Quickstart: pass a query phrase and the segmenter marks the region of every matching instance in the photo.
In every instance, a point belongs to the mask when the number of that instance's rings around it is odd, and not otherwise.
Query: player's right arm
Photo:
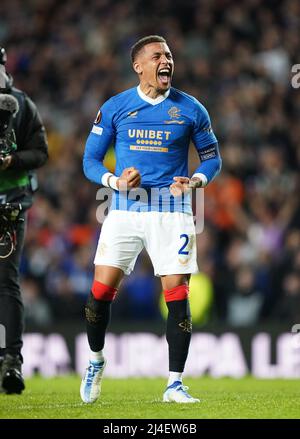
[[[113,143],[115,136],[115,131],[113,121],[113,119],[115,112],[112,100],[110,98],[100,109],[97,115],[90,133],[87,139],[83,157],[83,170],[86,177],[93,182],[101,185],[108,186],[107,181],[109,176],[113,175],[103,164],[104,157],[109,147]]]
[[[115,115],[115,110],[113,100],[109,98],[99,110],[93,125],[93,127],[87,139],[83,159],[83,168],[85,176],[90,180],[98,184],[118,190],[125,190],[139,186],[141,180],[139,172],[133,167],[124,169],[120,177],[118,177],[111,173],[103,164],[104,157],[109,147],[113,142],[115,138],[115,129],[113,120]]]

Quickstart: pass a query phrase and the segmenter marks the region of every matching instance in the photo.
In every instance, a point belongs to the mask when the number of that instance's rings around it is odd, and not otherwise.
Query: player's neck
[[[148,97],[152,99],[155,99],[159,97],[160,96],[165,96],[165,95],[168,91],[169,90],[162,91],[164,90],[158,90],[148,84],[146,84],[140,83],[139,86],[141,91]]]

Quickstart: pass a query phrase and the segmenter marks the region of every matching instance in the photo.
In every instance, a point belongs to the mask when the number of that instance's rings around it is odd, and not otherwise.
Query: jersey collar
[[[149,97],[141,91],[140,85],[138,86],[137,87],[137,91],[141,99],[142,99],[152,105],[156,105],[164,101],[168,97],[170,93],[170,89],[166,91],[166,93],[162,95],[161,95],[154,99]]]

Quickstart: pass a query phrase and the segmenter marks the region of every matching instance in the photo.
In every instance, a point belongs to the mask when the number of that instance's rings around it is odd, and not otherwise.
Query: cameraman
[[[19,281],[19,266],[24,239],[26,223],[26,209],[31,206],[33,193],[37,186],[33,170],[43,165],[48,157],[46,136],[44,127],[35,105],[25,93],[13,87],[13,78],[5,71],[6,55],[4,48],[0,48],[0,203],[20,203],[22,207],[19,220],[15,225],[16,233],[16,248],[8,257],[0,259],[0,324],[5,327],[6,337],[5,348],[0,350],[0,389],[7,393],[21,393],[25,387],[21,369],[23,359],[21,354],[22,342],[24,308],[21,296]]]

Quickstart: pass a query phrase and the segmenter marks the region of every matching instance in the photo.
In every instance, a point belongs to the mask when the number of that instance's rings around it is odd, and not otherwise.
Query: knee
[[[179,328],[184,332],[192,332],[192,320],[189,303],[188,297],[189,293],[189,289],[188,285],[184,284],[169,290],[164,290],[164,294],[169,314],[168,318],[170,322],[175,321]]]
[[[113,301],[116,295],[117,291],[117,289],[103,283],[96,280],[94,280],[91,291],[93,296],[96,300],[107,301]]]
[[[174,275],[170,275],[164,276],[161,279],[163,288],[167,290],[175,288],[178,286],[185,285],[189,285],[190,275],[191,274],[178,274]]]
[[[188,300],[189,291],[189,287],[188,284],[184,284],[174,287],[176,288],[167,289],[163,291],[166,303],[176,301]]]
[[[91,292],[88,298],[87,303],[85,307],[85,314],[87,321],[91,324],[96,324],[109,318],[110,310],[110,306],[115,297],[118,290],[103,284],[97,281],[94,281]]]

